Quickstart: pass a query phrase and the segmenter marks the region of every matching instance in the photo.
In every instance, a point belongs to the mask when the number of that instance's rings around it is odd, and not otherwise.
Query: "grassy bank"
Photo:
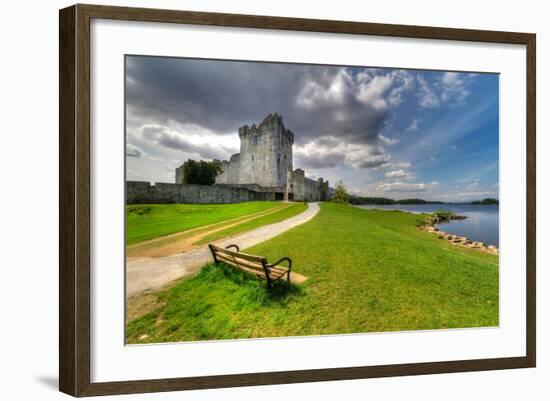
[[[281,202],[258,201],[233,204],[206,205],[188,204],[144,205],[126,205],[126,241],[127,245],[186,230],[220,222],[273,208],[281,204]]]
[[[236,235],[245,232],[264,226],[282,221],[297,215],[303,212],[307,209],[307,204],[301,203],[292,204],[285,208],[268,215],[262,216],[257,218],[211,234],[203,238],[199,243],[204,244],[223,238]]]
[[[129,343],[285,336],[490,326],[498,325],[498,257],[472,250],[455,247],[416,228],[424,216],[392,211],[367,210],[341,205],[322,203],[320,212],[313,220],[246,251],[267,256],[271,261],[286,254],[293,259],[293,270],[309,277],[306,282],[287,291],[278,286],[272,291],[266,291],[264,283],[248,275],[223,266],[208,266],[197,275],[157,294],[159,307],[146,315],[130,322],[126,330]]]

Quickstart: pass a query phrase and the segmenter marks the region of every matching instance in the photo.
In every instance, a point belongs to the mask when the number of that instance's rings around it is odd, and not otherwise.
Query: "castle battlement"
[[[294,136],[293,132],[285,127],[283,123],[283,117],[276,112],[268,114],[259,125],[253,124],[251,126],[245,125],[238,129],[239,136],[241,140],[247,140],[249,137],[257,135],[274,135],[279,134],[293,144],[294,140]]]

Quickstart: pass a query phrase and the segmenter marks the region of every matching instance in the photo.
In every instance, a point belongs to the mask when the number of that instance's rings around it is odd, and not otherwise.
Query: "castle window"
[[[254,155],[251,155],[251,160],[254,161]]]
[[[258,137],[256,136],[254,136],[252,140],[253,145],[257,145],[258,141]]]

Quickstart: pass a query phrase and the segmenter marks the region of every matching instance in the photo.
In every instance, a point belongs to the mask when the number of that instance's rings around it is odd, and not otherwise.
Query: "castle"
[[[217,176],[215,185],[219,187],[244,188],[254,192],[261,193],[263,199],[305,201],[323,201],[328,199],[329,193],[329,183],[321,178],[315,180],[305,177],[305,171],[300,169],[293,170],[293,153],[294,133],[283,125],[283,117],[275,113],[267,116],[259,125],[243,126],[238,129],[240,141],[240,152],[231,156],[229,161],[221,161],[222,172]],[[179,166],[176,170],[176,184],[184,183],[183,168]]]

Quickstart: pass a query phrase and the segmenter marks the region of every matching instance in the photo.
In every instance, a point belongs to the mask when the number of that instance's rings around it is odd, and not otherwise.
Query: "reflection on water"
[[[439,210],[450,211],[468,218],[464,220],[454,220],[450,222],[439,224],[441,230],[458,235],[467,237],[473,241],[483,242],[490,245],[499,246],[499,205],[493,205],[447,204],[424,204],[422,205],[359,205],[358,207],[370,209],[401,210],[416,213],[432,213]]]

